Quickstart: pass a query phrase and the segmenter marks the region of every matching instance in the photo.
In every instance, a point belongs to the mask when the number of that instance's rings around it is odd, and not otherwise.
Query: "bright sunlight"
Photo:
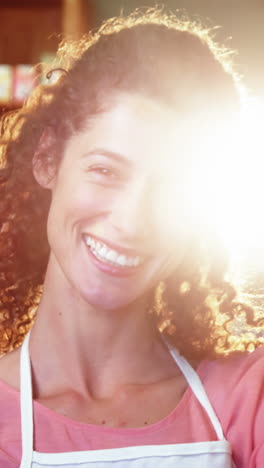
[[[204,166],[199,168],[200,174],[196,172],[193,195],[197,203],[206,208],[204,212],[204,220],[209,219],[213,224],[219,237],[225,245],[229,255],[231,267],[230,272],[232,280],[235,284],[246,291],[252,292],[261,304],[264,298],[264,287],[262,281],[264,270],[264,156],[263,129],[264,98],[255,98],[245,104],[239,120],[238,134],[231,134],[228,143],[214,148],[218,153],[216,158],[207,155]],[[200,182],[198,187],[195,180]],[[200,195],[195,197],[195,193]]]

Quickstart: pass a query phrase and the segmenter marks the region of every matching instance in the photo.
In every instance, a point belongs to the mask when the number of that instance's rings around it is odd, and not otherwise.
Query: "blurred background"
[[[66,36],[79,37],[90,29],[99,25],[105,18],[117,15],[123,10],[125,14],[140,6],[154,6],[156,2],[152,0],[29,0],[0,0],[0,64],[15,67],[19,65],[30,65],[51,60],[61,39]],[[244,77],[245,84],[257,95],[264,95],[264,59],[263,55],[264,33],[264,0],[167,0],[162,2],[174,12],[178,10],[185,12],[192,18],[200,18],[209,26],[220,26],[215,32],[217,41],[224,42],[228,47],[239,52],[235,59],[237,69]],[[1,104],[16,105],[14,101],[20,101],[32,84],[32,77],[26,77],[30,67],[20,67],[17,71],[18,77],[14,77],[16,82],[10,82],[10,73],[15,71],[2,66],[0,76],[0,96]],[[21,79],[24,85],[18,83]]]
[[[238,52],[234,57],[237,72],[243,76],[245,85],[255,98],[255,106],[250,113],[250,123],[245,124],[249,139],[247,149],[249,162],[243,165],[244,181],[241,185],[240,210],[232,213],[232,219],[239,217],[241,222],[238,229],[227,223],[226,230],[229,248],[234,258],[233,277],[244,292],[246,299],[252,300],[262,313],[264,309],[264,225],[262,209],[264,194],[263,184],[264,174],[262,133],[263,128],[264,70],[264,0],[165,0],[161,2],[174,12],[186,13],[192,19],[200,19],[208,26],[220,26],[215,31],[215,37],[217,41]],[[157,1],[139,0],[0,0],[0,113],[20,107],[37,82],[46,80],[45,72],[41,75],[41,64],[37,69],[32,66],[38,63],[52,63],[58,45],[64,37],[78,38],[91,29],[97,26],[105,19],[121,12],[128,13],[139,6],[154,6]],[[251,168],[255,166],[255,173],[251,171],[248,177],[249,163]],[[242,170],[242,165],[237,168],[238,175]]]

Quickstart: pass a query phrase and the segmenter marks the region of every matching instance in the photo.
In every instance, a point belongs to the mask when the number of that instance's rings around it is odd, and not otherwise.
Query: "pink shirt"
[[[189,387],[177,407],[164,419],[154,424],[140,428],[111,428],[80,423],[63,416],[45,407],[38,402],[34,402],[34,449],[39,452],[62,452],[124,447],[128,446],[143,445],[173,444],[211,440],[216,440],[216,436],[207,416]],[[264,468],[264,347],[246,356],[238,356],[217,361],[205,361],[201,363],[197,371],[203,383],[209,398],[220,420],[226,438],[231,444],[233,451],[233,458],[238,468]],[[0,380],[0,466],[4,468],[18,468],[21,457],[20,409],[20,393]]]

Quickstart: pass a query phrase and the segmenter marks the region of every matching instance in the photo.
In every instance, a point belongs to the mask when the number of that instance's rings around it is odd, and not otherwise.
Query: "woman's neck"
[[[113,393],[118,386],[133,382],[143,383],[152,379],[160,378],[160,366],[156,365],[158,359],[164,363],[168,358],[168,354],[159,338],[159,333],[153,325],[147,309],[148,302],[146,298],[141,299],[121,310],[99,310],[91,306],[75,295],[70,287],[61,289],[47,274],[42,300],[38,309],[37,316],[31,335],[30,350],[36,393],[40,394],[61,391],[67,387],[72,387],[82,394],[88,393],[105,397]]]

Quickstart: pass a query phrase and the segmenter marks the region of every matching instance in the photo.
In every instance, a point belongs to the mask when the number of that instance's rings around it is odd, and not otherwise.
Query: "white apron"
[[[234,468],[231,456],[231,449],[229,443],[225,440],[220,423],[209,401],[199,377],[189,364],[176,350],[169,346],[170,353],[181,370],[195,395],[206,412],[215,430],[218,440],[216,441],[176,444],[145,446],[137,446],[122,448],[59,453],[41,453],[33,450],[33,412],[31,368],[29,353],[29,339],[30,333],[28,333],[22,345],[20,364],[20,389],[22,444],[22,457],[20,468],[99,468],[213,468]]]

